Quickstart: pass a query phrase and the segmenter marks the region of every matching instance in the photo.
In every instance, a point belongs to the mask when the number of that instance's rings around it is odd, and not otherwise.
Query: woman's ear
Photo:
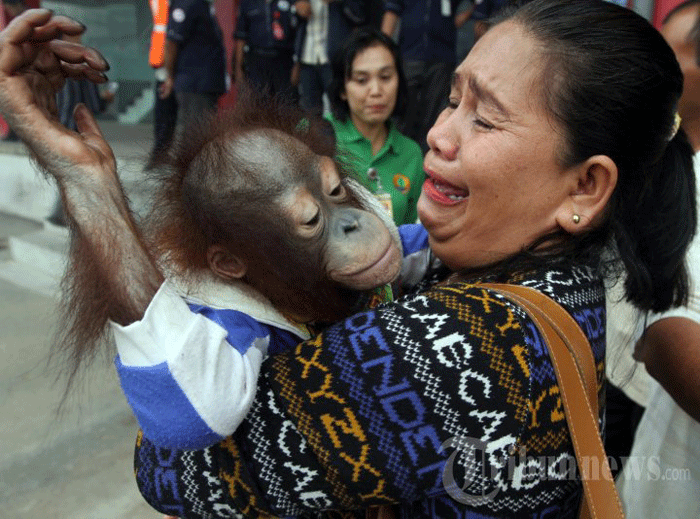
[[[597,155],[591,157],[583,163],[573,168],[576,176],[576,185],[568,197],[567,202],[563,204],[556,218],[558,224],[566,231],[573,234],[588,230],[600,220],[617,183],[618,170],[614,161],[605,155]]]
[[[230,253],[227,249],[220,245],[211,245],[207,252],[207,257],[210,270],[217,276],[227,280],[239,279],[245,275],[247,268],[244,262],[237,256]]]

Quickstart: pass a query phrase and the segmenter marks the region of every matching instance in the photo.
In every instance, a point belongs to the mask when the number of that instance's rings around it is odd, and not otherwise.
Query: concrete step
[[[7,153],[0,152],[0,185],[4,186],[0,191],[0,211],[35,221],[40,221],[50,214],[58,197],[58,193],[55,185],[39,172],[26,154],[20,143],[10,143],[15,146]],[[3,146],[7,148],[8,142]]]
[[[118,114],[118,121],[123,124],[134,124],[142,122],[152,111],[155,101],[155,92],[153,88],[149,86],[148,88],[144,88],[141,93],[127,108],[124,112]]]
[[[17,286],[48,297],[57,297],[59,290],[59,285],[65,269],[69,244],[68,229],[55,226],[47,222],[42,229],[8,238],[9,260],[0,263],[0,278]]]
[[[0,198],[0,212],[28,219],[35,222],[42,222],[52,213],[59,196],[55,183],[39,171],[29,155],[23,143],[0,141]],[[151,125],[135,124],[125,125],[115,121],[100,121],[100,126],[112,148],[117,159],[118,172],[125,184],[135,184],[134,189],[140,189],[139,182],[143,177],[143,166],[151,146],[153,129]]]
[[[41,230],[19,236],[12,236],[8,239],[12,259],[17,262],[27,264],[51,276],[61,276],[65,268],[69,244],[69,236],[66,228],[52,225],[47,222]]]
[[[61,275],[52,275],[44,272],[26,263],[22,263],[14,260],[11,260],[0,263],[0,279],[8,282],[20,288],[26,289],[34,293],[50,298],[58,298]]]
[[[5,247],[9,250],[9,261],[3,261],[0,257],[0,278],[18,286],[49,297],[55,297],[58,292],[60,282],[66,267],[70,243],[68,228],[54,225],[45,219],[38,230],[2,237],[4,243],[0,243],[0,248]],[[150,196],[150,191],[142,181],[125,181],[125,188],[137,218],[142,218]]]

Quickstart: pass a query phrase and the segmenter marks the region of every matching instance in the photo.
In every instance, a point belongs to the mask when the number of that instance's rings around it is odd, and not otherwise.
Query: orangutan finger
[[[109,70],[109,65],[105,58],[95,49],[75,43],[58,40],[53,40],[48,43],[48,48],[62,61],[75,64],[82,63],[87,63],[91,68],[102,71]]]
[[[1,39],[5,42],[12,44],[20,44],[29,41],[37,28],[47,23],[52,18],[52,12],[47,9],[32,9],[26,11],[13,19],[1,33]]]
[[[35,27],[32,37],[32,40],[36,42],[46,42],[55,39],[60,39],[62,35],[79,36],[87,29],[84,24],[69,17],[61,15],[55,15],[45,24]]]
[[[76,79],[86,79],[98,84],[106,82],[108,78],[103,72],[95,70],[83,63],[79,64],[61,63],[61,68],[64,76]]]

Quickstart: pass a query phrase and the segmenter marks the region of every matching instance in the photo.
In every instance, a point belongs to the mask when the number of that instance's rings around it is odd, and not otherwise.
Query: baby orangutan
[[[116,170],[116,161],[94,118],[82,104],[73,112],[78,132],[69,131],[56,119],[55,92],[67,76],[105,82],[106,61],[94,50],[60,40],[61,34],[81,34],[85,26],[45,10],[32,10],[17,18],[0,35],[0,111],[31,151],[37,163],[58,182],[71,233],[70,263],[63,284],[65,323],[59,345],[68,358],[69,382],[98,351],[106,330],[113,329],[118,355],[116,362],[122,385],[147,439],[166,449],[194,449],[214,444],[236,429],[252,404],[261,364],[267,355],[293,346],[312,335],[305,326],[339,319],[371,300],[371,288],[391,282],[400,271],[401,256],[398,235],[381,222],[383,218],[338,167],[328,137],[297,110],[285,111],[241,94],[235,111],[189,131],[159,164],[160,186],[144,231],[131,213]]]
[[[275,107],[249,93],[239,98],[235,111],[221,116],[206,127],[190,129],[173,152],[163,161],[166,171],[165,188],[151,219],[155,225],[155,242],[161,255],[165,255],[180,276],[209,269],[223,281],[241,280],[267,297],[276,308],[297,321],[336,321],[357,306],[358,293],[396,278],[400,262],[400,252],[386,225],[387,219],[365,209],[358,187],[347,180],[334,160],[332,142],[296,110],[290,107]]]

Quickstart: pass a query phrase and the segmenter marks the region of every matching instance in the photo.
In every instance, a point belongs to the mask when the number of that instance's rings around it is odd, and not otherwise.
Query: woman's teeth
[[[453,187],[434,181],[433,183],[436,189],[453,201],[461,201],[466,199],[468,195],[466,194],[456,194],[455,191],[456,191]]]

